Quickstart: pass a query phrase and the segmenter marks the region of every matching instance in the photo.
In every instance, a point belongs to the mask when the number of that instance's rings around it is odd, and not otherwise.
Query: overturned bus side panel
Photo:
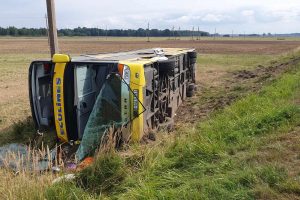
[[[194,86],[195,80],[193,76],[194,72],[196,57],[196,53],[192,48],[191,50],[179,52],[169,52],[167,60],[158,60],[155,62],[145,65],[145,75],[146,83],[144,94],[144,106],[146,107],[146,111],[144,115],[144,131],[149,134],[151,130],[161,129],[171,130],[174,119],[173,119],[177,110],[184,100],[194,94]]]

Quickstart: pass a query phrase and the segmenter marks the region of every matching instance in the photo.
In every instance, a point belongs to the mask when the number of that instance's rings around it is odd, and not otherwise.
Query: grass
[[[83,200],[96,199],[96,197],[87,193],[84,189],[77,187],[73,183],[67,182],[63,182],[59,184],[56,184],[47,189],[45,194],[44,194],[43,198],[45,198],[48,200],[65,199],[68,200],[76,200],[81,199]]]
[[[293,179],[286,176],[286,168],[277,168],[276,163],[269,163],[268,165],[255,163],[248,163],[244,160],[232,155],[242,151],[251,151],[260,146],[259,143],[261,137],[278,132],[286,132],[296,125],[299,120],[300,111],[298,106],[291,104],[294,92],[299,90],[299,79],[300,71],[295,74],[286,75],[274,84],[264,89],[262,93],[250,95],[244,99],[239,101],[216,115],[206,122],[200,124],[193,130],[186,129],[182,131],[175,142],[169,147],[164,149],[164,153],[155,158],[152,165],[146,164],[138,174],[131,174],[122,187],[124,193],[117,194],[117,197],[121,197],[127,199],[147,199],[151,198],[180,199],[248,199],[255,198],[256,193],[252,190],[256,185],[267,184],[276,195],[280,195],[280,190],[274,186],[293,182],[295,186],[297,183]],[[146,156],[152,157],[154,153]]]
[[[36,200],[43,199],[44,195],[44,192],[48,186],[49,185],[51,184],[51,180],[55,177],[52,174],[48,173],[42,175],[38,174],[34,174],[22,173],[22,172],[17,175],[8,170],[2,169],[0,169],[0,174],[1,178],[0,185],[0,195],[1,199],[15,199],[32,200]]]
[[[0,134],[6,129],[10,126],[21,121],[26,121],[26,118],[31,115],[30,111],[28,89],[28,71],[31,61],[37,58],[42,58],[47,56],[43,54],[31,54],[25,55],[7,54],[3,54],[0,58],[0,91],[3,95],[0,100],[0,109],[1,117],[0,130]]]
[[[33,122],[31,118],[28,118],[23,121],[18,121],[20,122],[15,123],[8,129],[0,135],[0,145],[3,145],[12,142],[19,143],[30,142],[30,141],[34,136],[36,132],[35,129]]]
[[[254,69],[258,66],[267,66],[275,64],[279,61],[283,62],[285,61],[292,56],[297,56],[297,53],[292,51],[292,52],[281,54],[275,55],[261,54],[263,55],[253,54],[255,55],[244,54],[200,54],[198,58],[198,62],[201,68],[201,69],[206,70],[221,69],[224,71],[248,70],[250,70]]]
[[[104,191],[109,191],[121,182],[126,176],[125,172],[122,168],[124,165],[124,160],[117,156],[112,154],[108,154],[108,156],[106,155],[100,155],[92,166],[85,169],[79,174],[78,179],[79,185],[86,190],[92,193],[101,193]]]
[[[252,55],[250,56],[246,54],[237,55],[233,54],[227,54],[229,55],[223,54],[211,54],[207,55],[199,55],[199,62],[202,67],[205,68],[209,69],[214,68],[223,68],[224,72],[226,70],[234,71],[232,70],[240,70],[245,69],[250,70],[258,66],[259,65],[265,65],[270,64],[271,61],[276,59],[277,58],[281,56],[279,55]]]
[[[297,103],[300,98],[299,92],[300,88],[300,65],[298,64],[295,70],[284,75],[270,85],[263,88],[260,92],[251,94],[227,107],[223,110],[215,113],[206,121],[193,125],[184,126],[174,133],[174,137],[168,136],[156,144],[139,147],[132,147],[132,156],[121,156],[117,154],[107,155],[96,161],[94,165],[79,174],[77,182],[72,182],[72,187],[78,189],[82,188],[89,191],[89,198],[136,199],[271,199],[294,198],[299,197],[300,185],[299,179],[300,171],[296,172],[298,179],[291,175],[290,163],[281,162],[277,159],[259,159],[263,156],[272,156],[267,148],[266,155],[259,154],[264,151],[263,147],[271,145],[270,141],[277,141],[283,146],[281,137],[287,135],[291,131],[299,126],[300,114],[300,107]],[[288,157],[290,153],[286,152],[279,157]],[[47,192],[53,190],[53,187],[48,188]],[[60,185],[64,190],[68,189]],[[108,181],[112,178],[112,182]],[[67,196],[59,196],[63,198]]]
[[[294,199],[300,195],[300,171],[297,171],[297,156],[291,152],[299,149],[298,144],[290,145],[295,139],[286,145],[282,141],[282,136],[290,136],[289,132],[294,129],[298,131],[300,113],[298,104],[300,97],[300,71],[298,66],[295,70],[284,75],[270,85],[265,87],[258,93],[250,94],[222,110],[210,115],[208,119],[197,124],[188,124],[184,125],[171,135],[162,135],[160,140],[153,144],[145,146],[131,146],[127,153],[100,155],[93,165],[78,174],[76,181],[72,182],[64,182],[52,185],[51,181],[56,177],[48,174],[44,176],[33,176],[29,173],[18,176],[1,169],[0,174],[4,175],[0,183],[0,196],[9,199],[139,199],[278,199],[287,198]],[[217,79],[222,79],[225,72],[245,69],[252,69],[260,64],[265,65],[274,62],[274,56],[262,55],[214,55],[199,56],[199,78],[207,78],[200,76],[210,70],[217,73]],[[26,141],[33,133],[32,122],[25,119],[30,113],[25,113],[20,122],[1,132],[0,138],[1,144],[16,141]],[[18,101],[11,101],[10,106],[12,116],[1,115],[0,126],[6,127],[13,121],[19,122],[12,117],[14,113],[27,106],[28,100],[21,96]],[[9,70],[8,76],[15,78],[15,72],[21,72],[21,78],[25,79],[27,75],[27,67],[12,69],[14,56],[7,55],[5,59],[9,65],[0,64],[3,70]],[[22,66],[33,57],[21,56],[17,61]],[[3,114],[8,104],[0,102],[0,110]],[[286,62],[286,58],[282,59],[281,56],[276,56],[277,62]],[[286,162],[285,158],[290,156],[295,163]],[[244,88],[236,86],[236,93]],[[15,81],[6,79],[9,84]],[[31,55],[36,58],[45,56]]]
[[[27,75],[28,73],[29,66],[32,61],[41,58],[45,58],[49,57],[49,55],[43,54],[25,54],[21,55],[11,54],[5,54],[1,56],[0,61],[0,68],[1,72],[0,76],[2,81],[4,82],[11,81],[13,74],[16,79],[16,76],[18,77],[22,77],[19,75],[23,75],[23,74]]]

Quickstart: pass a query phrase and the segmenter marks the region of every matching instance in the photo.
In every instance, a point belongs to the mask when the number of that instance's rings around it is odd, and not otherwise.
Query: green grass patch
[[[42,145],[46,145],[50,147],[51,148],[55,146],[57,141],[56,136],[56,135],[53,131],[49,131],[43,132],[43,135],[38,138],[37,137],[37,131],[35,127],[34,123],[31,117],[27,117],[25,120],[16,122],[8,128],[1,132],[0,137],[0,145],[3,145],[11,143],[21,143],[29,145],[29,144],[34,145],[39,148]],[[33,140],[36,139],[35,141]]]
[[[260,138],[273,134],[287,131],[296,125],[300,118],[300,111],[299,106],[292,103],[296,93],[300,88],[300,69],[295,73],[287,74],[269,86],[264,88],[259,94],[252,94],[217,113],[209,120],[198,125],[196,129],[192,130],[183,129],[174,143],[166,147],[162,147],[149,154],[144,164],[139,172],[130,174],[125,180],[122,185],[117,187],[114,191],[121,191],[113,197],[128,199],[255,199],[258,193],[254,190],[257,186],[266,184],[271,191],[278,195],[283,191],[290,193],[297,193],[299,189],[297,182],[287,176],[286,169],[278,167],[275,163],[252,163],[243,158],[234,156],[240,152],[250,152],[259,147]],[[155,151],[164,151],[158,155]],[[152,158],[152,164],[146,161]]]
[[[93,193],[99,194],[104,192],[108,192],[113,188],[120,184],[120,183],[125,177],[125,172],[123,167],[124,165],[123,160],[119,157],[115,155],[111,154],[107,155],[100,155],[92,166],[90,166],[83,170],[79,175],[77,181],[79,184],[79,186]]]
[[[87,191],[93,195],[98,194],[97,198],[126,199],[255,199],[259,198],[268,199],[280,198],[286,195],[300,195],[300,182],[288,175],[289,166],[282,163],[251,158],[252,154],[259,152],[261,147],[267,144],[273,136],[286,133],[299,125],[300,117],[300,108],[295,99],[300,99],[300,68],[299,64],[297,69],[283,75],[257,93],[249,94],[226,108],[211,115],[209,119],[194,126],[183,127],[171,137],[154,146],[135,147],[131,149],[134,155],[129,157],[122,157],[118,155],[105,155],[96,160],[94,164],[79,174],[76,184],[72,183],[72,187],[66,186],[61,186],[66,196],[69,188]],[[46,192],[52,191],[57,186],[52,186]],[[63,198],[62,195],[55,199]]]
[[[3,145],[11,142],[18,143],[30,142],[33,138],[36,132],[32,119],[29,117],[23,121],[19,121],[15,123],[10,127],[4,131],[0,134],[0,145]]]
[[[241,70],[245,69],[250,70],[258,66],[259,65],[268,65],[270,64],[280,57],[280,55],[262,55],[256,54],[252,55],[246,54],[238,54],[240,55],[234,54],[208,54],[202,55],[200,54],[198,59],[199,61],[199,66],[202,68],[208,69],[213,68],[221,68],[225,70],[231,70],[229,71],[237,70]]]
[[[93,196],[89,194],[81,188],[76,186],[74,183],[70,182],[63,181],[63,182],[55,184],[50,187],[46,190],[45,196],[47,200],[59,200],[63,199],[68,200],[73,200],[86,199],[86,200],[90,199],[94,199],[94,197]]]

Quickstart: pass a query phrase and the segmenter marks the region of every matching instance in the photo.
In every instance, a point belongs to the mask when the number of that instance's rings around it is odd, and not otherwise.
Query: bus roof
[[[128,61],[138,61],[146,63],[148,62],[152,62],[160,58],[161,57],[170,57],[182,54],[183,53],[194,51],[194,49],[182,48],[154,48],[150,49],[145,49],[132,51],[122,52],[111,53],[91,54],[83,55],[76,57],[72,58],[72,62],[109,62]]]

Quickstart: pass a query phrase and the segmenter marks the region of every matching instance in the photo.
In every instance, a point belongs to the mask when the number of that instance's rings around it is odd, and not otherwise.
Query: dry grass
[[[6,128],[16,122],[25,120],[27,117],[31,115],[30,111],[28,89],[28,69],[30,64],[32,60],[39,58],[46,57],[46,54],[24,54],[20,55],[14,54],[5,54],[0,56],[0,121],[0,131]]]
[[[0,185],[0,198],[2,199],[17,200],[21,199],[25,200],[44,199],[44,194],[43,194],[45,190],[51,183],[54,177],[55,176],[50,173],[49,173],[41,175],[33,175],[29,173],[21,173],[17,175],[14,174],[7,170],[1,169],[0,170],[0,174],[1,178]]]
[[[61,159],[53,159],[51,155],[50,151],[48,147],[39,149],[34,149],[30,147],[27,147],[27,153],[22,155],[20,152],[7,152],[4,161],[3,159],[4,166],[0,170],[0,174],[1,178],[0,183],[0,198],[3,199],[15,200],[22,199],[26,200],[37,199],[44,199],[44,192],[46,189],[57,176],[57,174],[52,173],[51,169],[54,165],[59,167],[63,167],[63,163]],[[42,161],[45,162],[46,170],[40,165]]]

